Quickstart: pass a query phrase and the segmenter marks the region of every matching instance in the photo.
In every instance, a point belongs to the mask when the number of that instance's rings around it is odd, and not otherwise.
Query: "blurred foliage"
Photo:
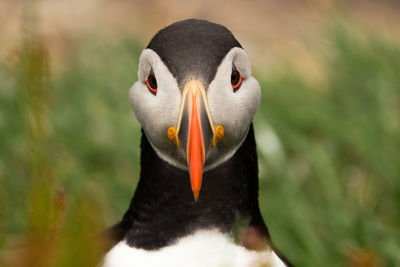
[[[325,79],[319,83],[311,83],[304,75],[287,64],[267,77],[258,77],[263,89],[263,98],[255,123],[260,159],[260,200],[263,213],[275,243],[296,266],[394,266],[400,263],[400,180],[400,46],[374,35],[365,35],[339,26],[327,31],[326,39],[330,49],[316,51],[320,58]],[[138,60],[142,45],[130,39],[99,40],[95,35],[65,43],[67,56],[61,70],[54,72],[49,66],[46,44],[37,32],[26,33],[14,55],[0,65],[0,266],[93,266],[100,259],[102,245],[96,238],[103,228],[119,221],[128,206],[139,176],[139,143],[140,129],[129,106],[128,91],[136,78]]]
[[[261,200],[264,216],[279,247],[299,266],[342,266],[346,264],[353,266],[397,266],[400,262],[400,123],[400,47],[376,36],[367,36],[338,26],[329,30],[327,38],[330,44],[328,51],[320,51],[326,79],[320,84],[312,84],[295,71],[287,68],[263,82],[263,101],[256,120],[267,133],[272,130],[272,151],[266,146],[261,164],[266,173],[261,182]],[[357,255],[371,261],[357,265]],[[269,136],[259,132],[257,141]]]

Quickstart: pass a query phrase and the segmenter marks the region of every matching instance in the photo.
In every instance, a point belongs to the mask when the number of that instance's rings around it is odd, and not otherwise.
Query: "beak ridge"
[[[204,144],[201,124],[198,103],[198,98],[201,93],[199,91],[196,87],[192,87],[189,91],[190,106],[189,133],[187,147],[187,158],[190,176],[192,192],[193,192],[195,202],[198,200],[199,193],[201,189],[202,181],[202,177],[205,155],[205,149]]]
[[[168,128],[167,132],[168,138],[174,142],[178,148],[183,147],[186,156],[190,176],[191,188],[193,193],[194,201],[198,200],[202,184],[203,169],[207,152],[210,147],[215,145],[224,135],[224,130],[222,126],[214,127],[210,114],[207,102],[205,89],[202,83],[197,80],[190,80],[185,86],[182,95],[182,100],[177,129],[172,126]]]

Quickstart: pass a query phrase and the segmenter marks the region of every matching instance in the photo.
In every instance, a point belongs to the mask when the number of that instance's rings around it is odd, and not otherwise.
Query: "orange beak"
[[[195,201],[198,200],[202,185],[203,170],[206,159],[207,152],[211,146],[215,146],[219,140],[223,137],[223,128],[221,125],[214,128],[208,107],[205,89],[201,82],[194,80],[190,80],[185,86],[182,95],[182,101],[178,124],[177,128],[171,126],[167,131],[168,138],[172,140],[180,150],[182,147],[187,159],[188,168],[190,176],[191,187]]]
[[[201,190],[203,169],[205,158],[205,150],[203,138],[202,129],[200,121],[200,116],[198,106],[198,97],[201,97],[200,92],[195,86],[189,89],[188,96],[190,100],[191,105],[189,118],[189,129],[187,147],[187,158],[190,176],[191,186],[193,193],[195,202],[197,201]]]
[[[181,107],[180,118],[176,137],[178,146],[182,145],[186,155],[189,173],[190,175],[191,188],[193,192],[194,200],[198,200],[202,184],[203,170],[208,149],[211,145],[213,134],[213,127],[210,118],[206,99],[206,95],[204,87],[200,81],[192,80],[185,85],[182,96],[183,103]]]

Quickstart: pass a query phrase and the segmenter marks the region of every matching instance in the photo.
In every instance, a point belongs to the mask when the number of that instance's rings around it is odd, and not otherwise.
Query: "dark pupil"
[[[231,81],[232,85],[234,85],[238,84],[240,77],[240,75],[238,71],[236,70],[234,70],[231,75]]]
[[[156,79],[154,75],[150,74],[148,78],[148,80],[149,84],[152,89],[157,89],[157,83]]]

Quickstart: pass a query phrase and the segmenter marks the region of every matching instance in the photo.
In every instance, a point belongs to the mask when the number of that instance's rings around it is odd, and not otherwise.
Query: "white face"
[[[224,127],[224,136],[217,144],[206,149],[205,163],[204,168],[208,170],[217,166],[233,155],[245,139],[261,98],[261,91],[260,86],[256,79],[251,76],[251,66],[247,54],[243,49],[236,47],[230,50],[219,65],[215,77],[209,85],[203,84],[206,94],[205,99],[213,125],[220,125]],[[159,157],[171,164],[182,169],[187,169],[187,161],[184,148],[178,147],[168,138],[167,133],[168,128],[179,124],[183,90],[157,54],[152,49],[145,49],[142,53],[140,58],[138,76],[139,80],[135,82],[130,91],[131,104],[137,118],[142,126],[149,141]],[[233,65],[243,78],[239,89],[233,90],[231,79]],[[146,81],[152,70],[157,82],[157,94],[152,93],[148,88]],[[201,77],[188,77],[187,82],[194,78],[202,82]]]

